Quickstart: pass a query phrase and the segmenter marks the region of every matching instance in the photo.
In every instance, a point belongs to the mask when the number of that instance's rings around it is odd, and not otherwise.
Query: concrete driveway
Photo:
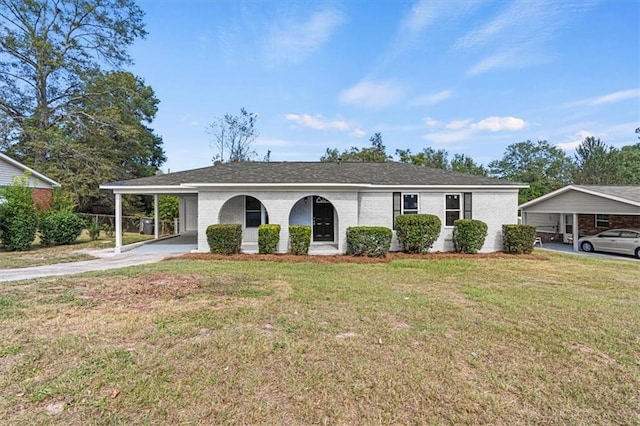
[[[121,268],[158,262],[166,257],[187,253],[197,248],[197,243],[195,235],[183,235],[154,241],[150,241],[135,245],[119,254],[115,254],[113,249],[87,250],[86,253],[96,257],[95,259],[84,261],[39,266],[26,268],[6,269],[0,270],[0,282],[13,281],[82,273],[92,271],[98,271]]]
[[[543,243],[542,249],[555,251],[577,255],[587,256],[599,258],[604,258],[614,260],[624,260],[640,262],[640,260],[632,256],[613,254],[597,252],[586,252],[582,251],[574,252],[572,245],[554,242],[549,243]],[[536,244],[536,249],[540,248]]]

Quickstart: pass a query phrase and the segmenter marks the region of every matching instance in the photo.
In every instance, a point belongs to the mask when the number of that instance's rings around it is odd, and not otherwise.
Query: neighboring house
[[[43,208],[49,207],[52,197],[52,191],[54,187],[60,187],[59,183],[36,171],[4,154],[0,153],[0,186],[6,186],[12,184],[14,177],[19,177],[28,174],[29,186],[33,188],[33,197],[36,204]]]
[[[384,226],[392,229],[395,216],[402,214],[424,213],[437,215],[443,223],[442,233],[433,246],[432,251],[453,251],[452,237],[453,223],[458,218],[470,218],[482,220],[488,224],[488,235],[482,252],[502,251],[501,226],[516,223],[518,190],[528,186],[502,180],[400,163],[257,162],[242,162],[216,165],[210,167],[105,184],[99,188],[114,191],[116,202],[116,224],[120,226],[121,194],[171,194],[180,196],[180,233],[197,232],[198,252],[209,252],[205,231],[210,224],[235,223],[243,225],[243,250],[250,251],[257,249],[257,229],[260,224],[271,223],[281,225],[279,252],[288,252],[288,225],[312,225],[312,246],[310,252],[346,253],[346,228],[354,226]],[[400,249],[394,235],[392,250]],[[121,241],[116,241],[116,252],[121,248]]]
[[[522,223],[536,226],[539,236],[545,241],[554,240],[567,243],[573,243],[574,250],[578,250],[577,241],[579,236],[590,235],[612,228],[640,228],[640,186],[603,186],[570,185],[518,206],[522,213]]]

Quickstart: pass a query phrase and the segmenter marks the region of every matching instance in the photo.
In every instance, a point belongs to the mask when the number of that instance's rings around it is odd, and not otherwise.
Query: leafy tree
[[[131,59],[126,50],[136,39],[146,35],[142,21],[143,11],[131,0],[0,0],[0,109],[3,122],[12,129],[9,134],[16,139],[23,157],[31,157],[36,162],[43,162],[48,159],[56,144],[66,142],[60,135],[62,124],[71,117],[80,117],[85,113],[81,105],[98,94],[85,89],[86,82],[102,72],[104,67],[118,67],[131,63]]]
[[[450,162],[450,169],[455,172],[471,174],[475,175],[486,176],[488,172],[486,168],[482,165],[476,163],[473,159],[469,157],[464,154],[454,154],[454,155]]]
[[[462,154],[454,154],[453,158],[449,161],[448,157],[449,155],[447,151],[443,149],[436,150],[432,147],[428,147],[416,154],[412,154],[410,149],[404,150],[398,149],[395,153],[399,156],[400,162],[452,171],[456,172],[487,176],[487,171],[484,166],[477,164],[472,158]]]
[[[0,187],[0,198],[2,201],[0,204],[0,239],[4,248],[10,251],[24,251],[29,249],[35,238],[38,222],[35,210],[35,204],[32,195],[32,190],[28,185],[29,180],[28,176],[14,178],[12,184],[5,187]]]
[[[611,185],[618,184],[621,180],[619,166],[618,162],[619,158],[619,151],[613,147],[609,146],[599,139],[590,136],[585,138],[581,144],[576,148],[575,159],[576,167],[573,179],[574,183],[579,184],[606,185]]]
[[[619,159],[618,164],[619,170],[620,184],[625,185],[631,185],[640,186],[640,143],[622,147],[619,152]]]
[[[449,169],[448,152],[443,149],[436,150],[431,147],[427,147],[417,154],[412,154],[410,149],[405,150],[397,149],[396,154],[400,157],[400,162],[447,170]]]
[[[496,177],[530,184],[530,188],[521,190],[519,196],[519,202],[523,203],[557,189],[571,182],[574,166],[573,162],[565,152],[543,140],[536,143],[526,140],[508,146],[501,160],[493,160],[489,165],[490,175]]]
[[[211,146],[219,152],[214,156],[213,161],[231,162],[250,161],[257,156],[256,152],[252,150],[251,145],[258,136],[255,126],[258,117],[256,113],[250,113],[245,108],[241,108],[239,115],[226,114],[222,117],[217,117],[209,127],[208,132],[213,138]]]
[[[165,221],[173,221],[173,219],[179,216],[179,198],[176,196],[164,195],[166,196],[159,196],[158,209],[159,219]]]
[[[336,148],[331,149],[327,148],[326,152],[319,160],[323,162],[337,162],[341,161],[348,162],[386,162],[391,160],[391,156],[386,153],[386,148],[382,140],[382,134],[377,131],[369,140],[372,146],[365,148],[361,148],[353,147],[340,153]]]

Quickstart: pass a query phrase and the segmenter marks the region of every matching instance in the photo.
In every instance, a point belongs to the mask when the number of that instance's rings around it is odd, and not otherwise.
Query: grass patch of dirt
[[[8,424],[457,424],[636,424],[640,416],[640,328],[640,271],[634,263],[551,254],[534,257],[509,256],[394,256],[381,263],[357,264],[324,257],[318,262],[265,261],[265,256],[240,257],[242,261],[190,256],[145,266],[73,276],[4,283],[0,288],[0,418]]]

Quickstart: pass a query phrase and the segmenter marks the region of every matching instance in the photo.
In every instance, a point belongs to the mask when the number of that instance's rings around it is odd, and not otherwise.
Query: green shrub
[[[427,253],[437,239],[440,234],[441,228],[441,222],[438,216],[426,214],[409,214],[396,216],[395,226],[397,237],[404,251],[411,253]]]
[[[165,221],[172,221],[179,216],[179,197],[170,195],[162,195],[158,197],[158,209],[159,219]]]
[[[242,225],[238,224],[215,224],[209,226],[206,231],[207,239],[211,253],[231,255],[239,253],[241,250],[242,238]]]
[[[277,224],[263,224],[258,227],[258,249],[260,254],[273,254],[277,249],[278,244],[280,239],[280,231],[281,227]]]
[[[290,249],[292,254],[299,255],[304,255],[308,254],[310,244],[311,240],[311,226],[305,225],[290,225],[289,227],[290,245]]]
[[[76,240],[81,233],[86,224],[85,220],[81,217],[67,211],[54,211],[46,213],[41,217],[39,226],[40,240],[43,245],[62,245],[69,244]]]
[[[502,225],[503,243],[503,248],[505,252],[513,254],[528,254],[533,251],[536,234],[536,228],[530,225],[516,224]]]
[[[488,227],[485,223],[479,220],[464,219],[454,221],[453,240],[455,251],[464,253],[475,254],[481,249],[484,244],[487,234]]]
[[[98,239],[100,235],[101,229],[97,216],[91,222],[88,228],[88,230],[89,236],[91,241],[94,241]]]
[[[392,236],[392,230],[386,227],[364,226],[348,227],[346,232],[347,250],[347,254],[355,256],[384,257],[388,252],[391,244]]]
[[[2,198],[0,205],[0,238],[5,249],[11,251],[21,251],[28,250],[35,239],[38,221],[35,209],[35,204],[32,195],[32,189],[28,187],[28,176],[14,178],[12,184],[0,189],[0,198]]]

